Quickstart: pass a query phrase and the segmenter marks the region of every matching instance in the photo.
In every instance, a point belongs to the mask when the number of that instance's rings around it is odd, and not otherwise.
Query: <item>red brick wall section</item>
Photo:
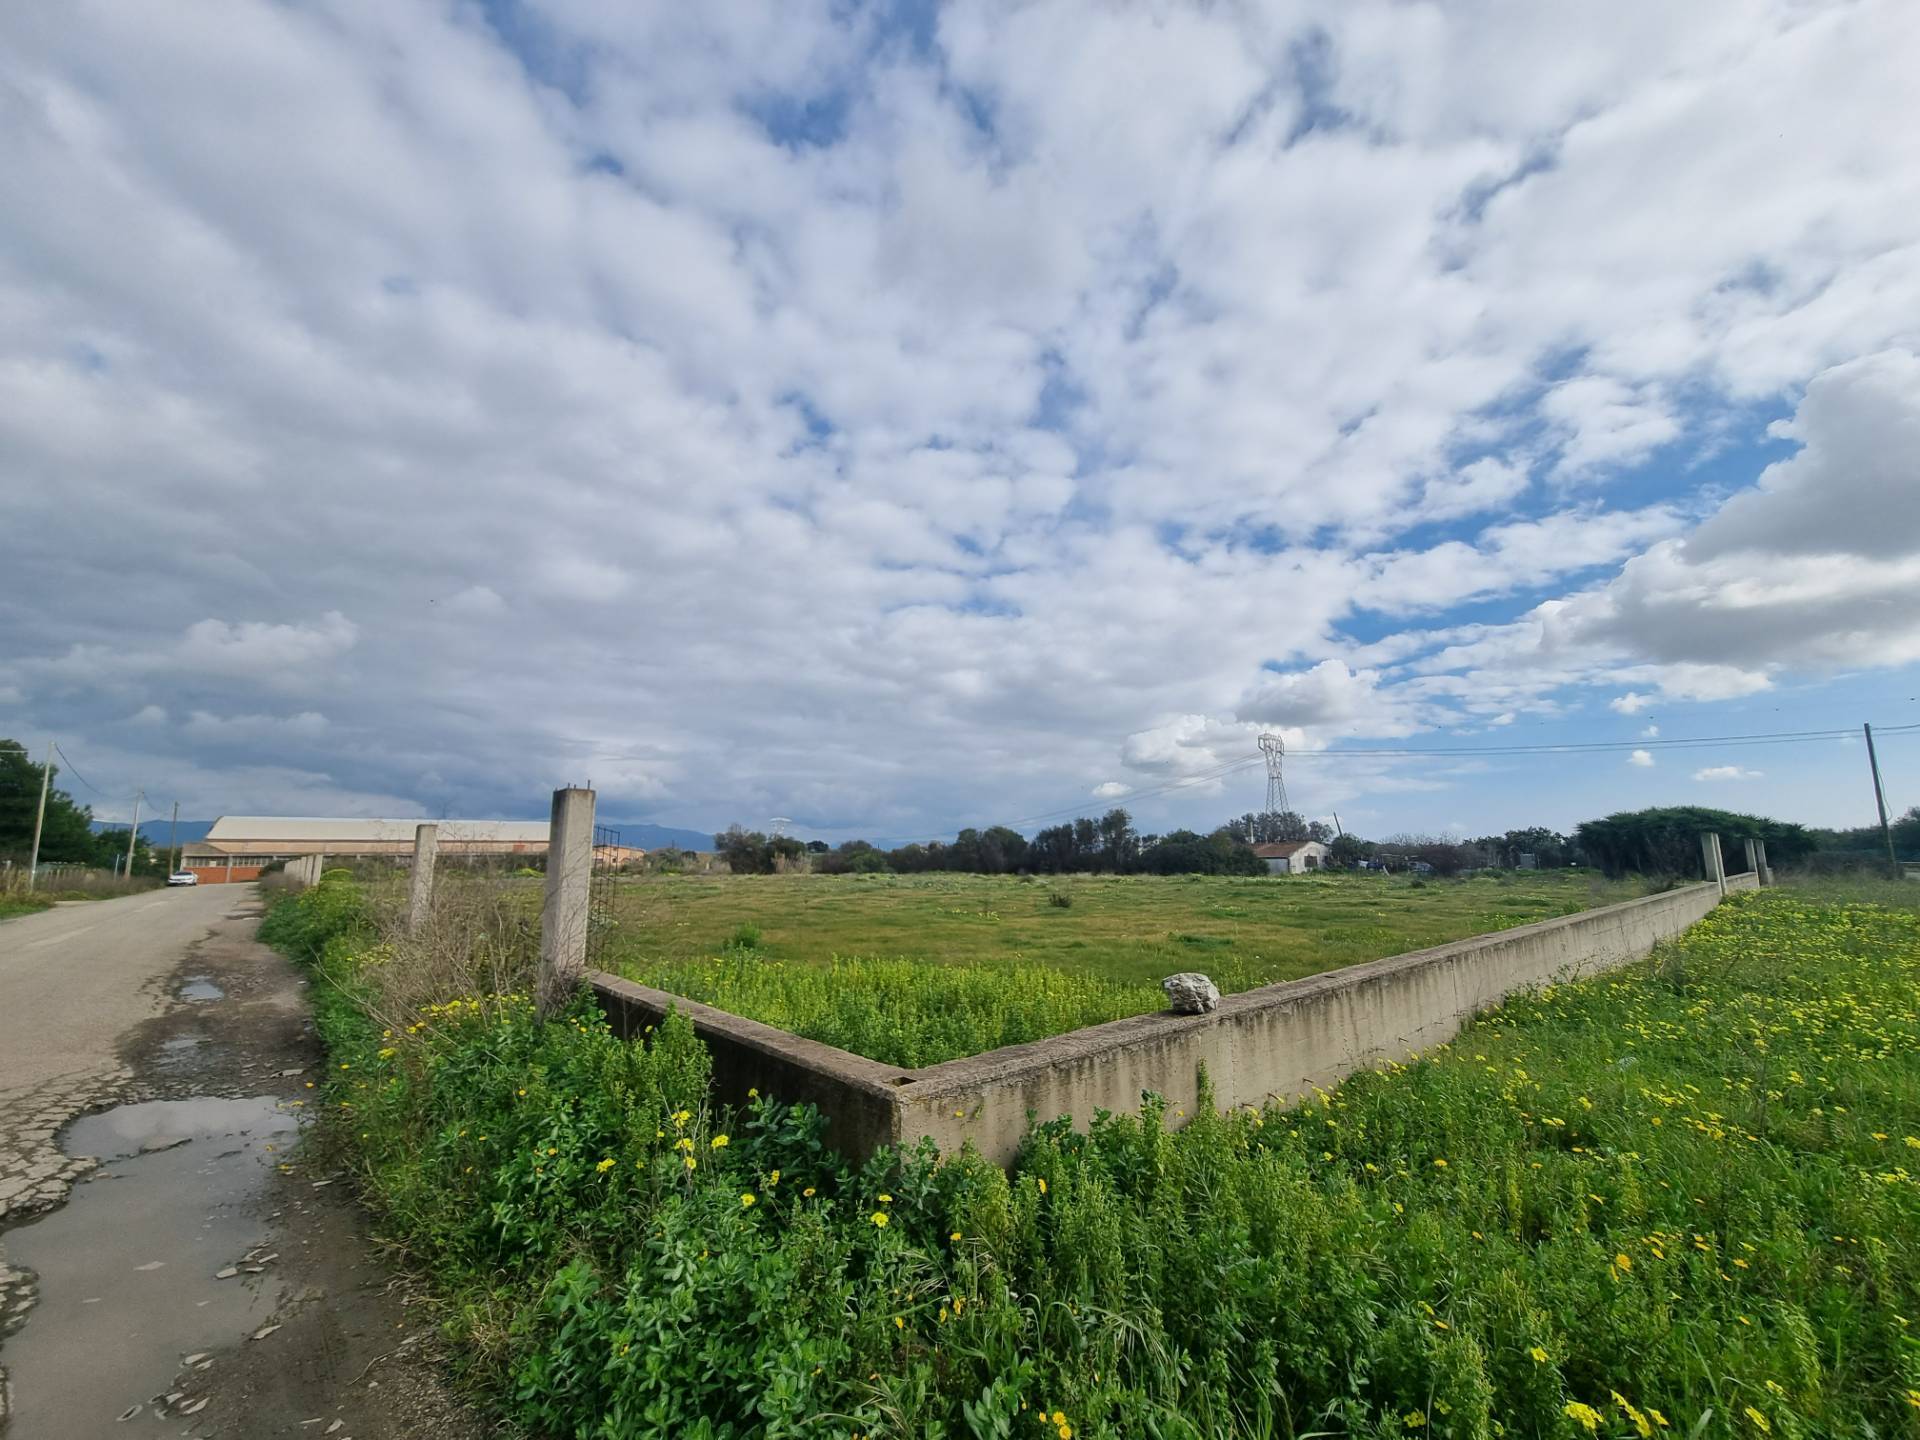
[[[199,884],[213,884],[250,882],[258,878],[265,866],[234,866],[230,872],[224,865],[217,866],[196,866],[188,867],[198,878]]]

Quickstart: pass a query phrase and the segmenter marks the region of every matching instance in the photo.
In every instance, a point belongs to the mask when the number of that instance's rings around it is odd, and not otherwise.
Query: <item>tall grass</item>
[[[1043,1124],[1008,1174],[969,1156],[884,1155],[856,1171],[824,1151],[818,1117],[765,1096],[738,1114],[705,1108],[701,1049],[677,1020],[637,1047],[621,1043],[587,1009],[540,1028],[517,997],[449,997],[395,1030],[351,1003],[391,964],[348,897],[311,892],[276,912],[271,932],[317,960],[332,1074],[326,1103],[369,1196],[439,1290],[445,1320],[498,1406],[540,1435],[1206,1437],[1899,1436],[1920,1426],[1920,914],[1781,892],[1739,896],[1643,965],[1515,999],[1424,1060],[1357,1077],[1311,1104],[1285,1110],[1105,1117],[1085,1133]]]
[[[735,948],[718,957],[675,964],[629,966],[629,974],[644,983],[886,1063],[914,1068],[1039,1039],[1122,1017],[1164,1009],[1165,997],[1157,986],[1129,984],[1029,965],[941,965],[902,959],[836,959],[825,965],[793,965],[763,959],[750,950]]]

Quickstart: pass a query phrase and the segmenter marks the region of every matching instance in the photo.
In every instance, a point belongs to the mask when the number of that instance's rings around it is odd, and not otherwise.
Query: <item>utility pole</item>
[[[33,890],[37,874],[37,863],[50,782],[55,741],[49,738],[38,807],[35,821],[27,885],[29,891]]]
[[[177,823],[179,805],[177,799],[173,804],[169,832],[169,847],[168,875],[173,874],[178,867],[178,863],[176,855]]]
[[[1862,724],[1868,752],[1880,824],[1890,864],[1897,864],[1897,858],[1888,818],[1885,799],[1870,724]]]
[[[141,801],[145,798],[143,792],[136,791],[132,823],[126,857],[126,876],[130,879],[138,828]]]

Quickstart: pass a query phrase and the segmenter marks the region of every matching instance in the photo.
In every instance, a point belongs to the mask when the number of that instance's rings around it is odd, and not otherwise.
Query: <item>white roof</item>
[[[514,843],[546,843],[549,838],[549,821],[391,819],[356,819],[287,817],[221,816],[213,823],[205,839],[210,842],[330,842],[335,843],[412,841],[418,824],[436,823],[441,841],[484,841]]]

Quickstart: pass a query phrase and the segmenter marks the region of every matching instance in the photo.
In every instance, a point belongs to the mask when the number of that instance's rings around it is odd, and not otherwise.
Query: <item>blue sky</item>
[[[1472,758],[1354,752],[1899,726],[1920,719],[1920,134],[1910,121],[1920,13],[1900,3],[1627,3],[1589,14],[1517,4],[798,4],[771,9],[544,1],[417,5],[243,2],[199,18],[106,4],[0,13],[0,574],[0,735],[60,738],[115,815],[135,787],[191,813],[537,815],[553,784],[592,780],[611,814],[703,828],[787,816],[806,834],[905,836],[1122,802],[1149,828],[1207,824],[1260,803],[1256,735],[1285,735],[1295,802],[1368,834],[1572,823],[1626,804],[1708,802],[1827,824],[1865,823],[1872,803],[1857,742]],[[1881,756],[1895,808],[1920,802],[1920,741],[1890,733]]]

